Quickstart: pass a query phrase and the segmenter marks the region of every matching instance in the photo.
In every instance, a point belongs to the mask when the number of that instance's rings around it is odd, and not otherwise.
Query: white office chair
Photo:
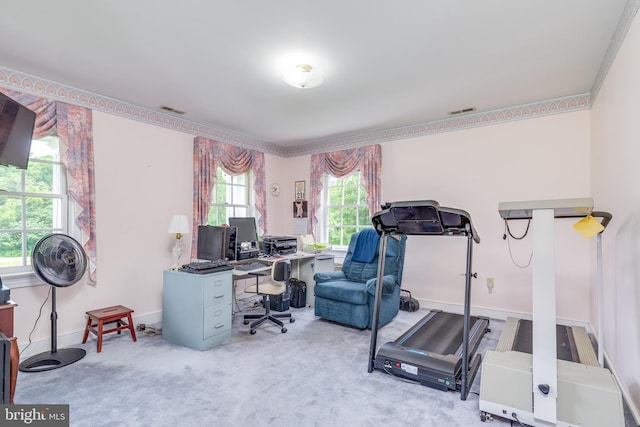
[[[280,326],[282,333],[286,333],[287,330],[280,318],[289,318],[289,322],[292,323],[296,320],[291,317],[291,313],[273,314],[270,313],[270,305],[269,296],[280,295],[288,291],[288,284],[291,268],[289,259],[281,259],[272,264],[270,280],[266,281],[260,282],[260,276],[264,277],[268,273],[260,272],[248,273],[256,276],[256,284],[246,288],[244,292],[251,293],[255,293],[262,296],[262,301],[266,312],[262,315],[244,315],[244,324],[248,324],[251,320],[256,319],[250,326],[250,333],[255,335],[257,326],[268,320]]]

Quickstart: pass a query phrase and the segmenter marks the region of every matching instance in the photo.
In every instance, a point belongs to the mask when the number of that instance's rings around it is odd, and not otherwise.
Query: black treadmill
[[[376,369],[392,375],[416,381],[423,385],[443,390],[461,391],[461,400],[466,400],[471,385],[479,368],[481,356],[476,352],[482,338],[488,330],[489,318],[470,316],[470,293],[471,277],[476,275],[471,273],[472,244],[480,241],[467,212],[457,209],[442,207],[435,200],[386,203],[372,218],[373,226],[381,236],[381,245],[378,269],[378,283],[382,282],[387,239],[400,234],[413,235],[467,236],[467,251],[464,314],[460,315],[434,310],[430,312],[415,325],[393,342],[385,343],[376,354],[378,323],[382,288],[377,286],[371,335],[368,373]]]

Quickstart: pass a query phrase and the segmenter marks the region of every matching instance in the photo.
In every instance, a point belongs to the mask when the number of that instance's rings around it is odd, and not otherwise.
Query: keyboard
[[[217,261],[203,262],[196,262],[188,264],[183,265],[181,269],[183,271],[192,273],[205,274],[223,271],[231,270],[234,268],[228,261],[222,260],[215,260]]]
[[[265,264],[257,262],[250,262],[252,263],[240,264],[235,265],[234,269],[240,271],[247,272],[257,270],[266,270],[269,266]]]

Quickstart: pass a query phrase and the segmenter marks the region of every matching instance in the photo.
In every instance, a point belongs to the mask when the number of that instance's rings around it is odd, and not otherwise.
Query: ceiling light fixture
[[[294,87],[301,88],[311,88],[319,86],[323,81],[323,76],[309,65],[305,64],[300,64],[286,72],[283,76],[284,81]]]

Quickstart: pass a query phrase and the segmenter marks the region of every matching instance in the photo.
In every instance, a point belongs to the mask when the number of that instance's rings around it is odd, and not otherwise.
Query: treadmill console
[[[440,206],[437,201],[429,200],[422,201],[408,201],[387,203],[382,206],[382,210],[374,214],[372,218],[373,226],[379,234],[385,233],[397,233],[409,235],[471,235],[478,244],[480,240],[471,221],[470,215],[466,211]]]

